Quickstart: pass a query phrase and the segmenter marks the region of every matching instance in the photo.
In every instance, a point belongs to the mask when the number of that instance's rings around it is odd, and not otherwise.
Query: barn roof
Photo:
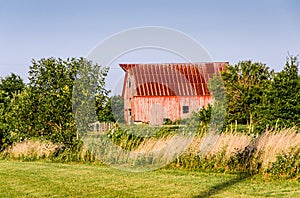
[[[226,62],[211,62],[207,63],[175,63],[153,64],[120,64],[120,66],[126,73],[125,77],[125,83],[128,78],[128,77],[132,78],[134,82],[132,83],[135,87],[134,96],[194,96],[209,95],[207,84],[208,80],[215,74],[219,74],[219,72],[225,69],[225,65],[229,63]],[[125,88],[125,84],[124,82],[123,94]]]

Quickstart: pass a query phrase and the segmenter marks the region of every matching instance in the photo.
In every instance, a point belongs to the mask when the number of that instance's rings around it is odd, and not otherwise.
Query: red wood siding
[[[179,119],[186,118],[190,117],[193,111],[196,111],[212,102],[211,100],[211,96],[167,96],[160,97],[156,96],[146,97],[141,96],[137,96],[133,98],[132,115],[132,120],[138,122],[146,122],[153,125],[158,125],[163,123],[163,118],[168,118],[174,121]],[[184,106],[189,106],[189,113],[183,113],[182,111]]]
[[[198,110],[202,107],[207,105],[212,102],[210,94],[207,87],[208,80],[216,74],[225,69],[226,62],[219,62],[215,63],[189,63],[143,64],[120,64],[120,67],[126,72],[124,82],[122,95],[124,100],[124,115],[127,123],[134,122],[142,122],[155,125],[162,124],[164,118],[168,118],[173,121],[190,117],[191,113]],[[184,105],[187,111],[188,108],[188,113],[184,113],[183,110]]]

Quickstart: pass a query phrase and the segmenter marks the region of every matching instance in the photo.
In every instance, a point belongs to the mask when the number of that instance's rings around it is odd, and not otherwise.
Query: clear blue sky
[[[13,0],[5,1],[0,0],[0,76],[4,76],[12,72],[17,73],[26,79],[29,66],[32,58],[37,59],[44,57],[74,57],[85,56],[100,42],[111,35],[125,29],[142,26],[162,26],[176,29],[185,33],[200,43],[210,54],[214,61],[229,61],[232,65],[241,60],[251,60],[265,63],[275,70],[281,70],[284,65],[287,52],[294,55],[300,54],[300,1],[294,0],[253,0],[249,1],[231,0],[222,1],[210,0],[203,1],[199,0],[192,1],[160,0],[95,1],[89,0],[85,1],[65,0],[33,0],[19,1]]]

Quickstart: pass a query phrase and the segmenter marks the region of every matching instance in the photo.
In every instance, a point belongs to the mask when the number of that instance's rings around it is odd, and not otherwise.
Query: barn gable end
[[[207,85],[208,81],[214,74],[218,74],[225,69],[226,62],[212,62],[210,63],[176,63],[154,64],[120,64],[120,67],[126,72],[124,82],[122,96],[124,100],[124,115],[127,123],[134,122],[139,122],[148,123],[154,125],[161,125],[166,119],[175,120],[189,117],[193,111],[196,111],[212,102],[210,94]]]

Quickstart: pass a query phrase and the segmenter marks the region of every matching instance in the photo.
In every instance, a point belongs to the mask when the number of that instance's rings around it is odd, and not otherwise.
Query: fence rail
[[[116,127],[116,124],[112,122],[94,122],[96,123],[92,123],[91,125],[93,128],[93,132],[96,132],[103,133],[112,129]]]

